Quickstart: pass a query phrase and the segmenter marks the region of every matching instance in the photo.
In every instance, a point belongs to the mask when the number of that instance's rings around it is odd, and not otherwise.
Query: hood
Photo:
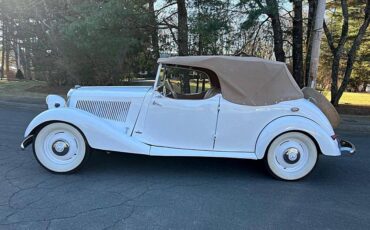
[[[85,97],[87,96],[92,99],[98,97],[109,97],[118,98],[123,96],[126,97],[144,97],[145,95],[152,87],[148,86],[91,86],[87,87],[82,87],[71,89],[68,93],[68,98],[75,97]]]
[[[134,86],[124,87],[82,87],[71,89],[68,93],[67,107],[78,109],[96,116],[104,120],[115,127],[121,127],[126,133],[130,133],[139,114],[140,109],[145,97],[152,87],[142,86],[138,87]]]

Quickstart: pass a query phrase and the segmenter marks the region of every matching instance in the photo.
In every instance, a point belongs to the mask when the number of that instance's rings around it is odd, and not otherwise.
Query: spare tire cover
[[[333,128],[339,127],[338,126],[340,122],[340,117],[337,111],[333,105],[327,100],[325,96],[324,96],[313,88],[306,87],[302,89],[304,96],[304,97],[316,105],[326,116],[330,122]]]

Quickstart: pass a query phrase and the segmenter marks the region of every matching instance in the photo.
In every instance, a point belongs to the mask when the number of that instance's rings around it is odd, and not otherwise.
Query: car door
[[[198,150],[212,150],[214,146],[214,137],[216,128],[220,95],[216,95],[207,99],[203,99],[204,94],[209,86],[200,87],[190,78],[201,75],[191,70],[192,73],[190,77],[188,72],[184,73],[177,69],[171,74],[166,74],[172,76],[172,83],[177,95],[176,98],[167,95],[165,90],[155,90],[149,103],[144,123],[144,127],[141,135],[143,140],[150,145],[165,147]],[[184,84],[183,79],[186,79],[188,82],[186,90],[180,89]]]
[[[219,95],[205,100],[178,100],[165,97],[158,92],[154,92],[152,99],[149,105],[145,121],[143,134],[147,143],[152,145],[165,147],[200,150],[212,150],[214,143],[214,136],[216,127],[219,99]]]

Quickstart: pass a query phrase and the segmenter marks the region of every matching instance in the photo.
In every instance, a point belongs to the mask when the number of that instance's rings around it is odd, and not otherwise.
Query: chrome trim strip
[[[26,150],[24,149],[33,142],[33,135],[30,135],[26,137],[22,142],[20,146],[22,150]]]

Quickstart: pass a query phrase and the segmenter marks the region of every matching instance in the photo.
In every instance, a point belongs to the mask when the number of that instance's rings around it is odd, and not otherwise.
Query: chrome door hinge
[[[154,100],[153,99],[153,103],[151,103],[155,106],[163,107],[161,106],[163,105],[159,103]]]

